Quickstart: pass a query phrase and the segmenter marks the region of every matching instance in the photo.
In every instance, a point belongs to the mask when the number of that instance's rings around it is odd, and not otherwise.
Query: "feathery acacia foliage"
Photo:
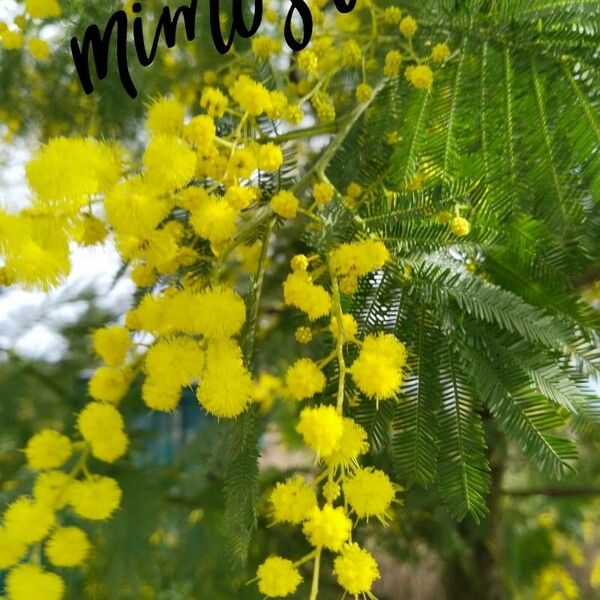
[[[391,500],[372,513],[349,498],[352,478],[386,471],[380,493],[397,495],[389,477],[405,487],[407,496],[434,487],[453,518],[485,521],[494,481],[492,426],[514,444],[543,474],[560,479],[576,468],[578,434],[600,426],[600,404],[588,385],[600,373],[599,314],[582,296],[582,288],[598,277],[600,216],[599,1],[434,0],[408,3],[401,9],[417,19],[418,35],[399,34],[395,14],[365,1],[354,29],[328,24],[321,37],[338,35],[340,44],[364,37],[368,43],[358,62],[313,69],[311,48],[290,57],[285,69],[258,45],[222,63],[226,77],[213,83],[231,96],[229,108],[209,113],[214,139],[203,151],[204,137],[185,142],[209,167],[187,169],[184,143],[168,141],[160,128],[172,125],[168,108],[155,139],[149,118],[150,144],[159,140],[173,167],[163,171],[144,154],[143,174],[162,173],[156,185],[183,172],[183,179],[154,197],[130,172],[118,185],[150,214],[140,195],[172,203],[138,240],[108,198],[108,222],[127,268],[150,267],[152,278],[139,276],[135,309],[126,317],[129,330],[151,331],[158,341],[147,354],[164,344],[190,339],[204,364],[178,382],[173,404],[167,384],[184,358],[174,359],[172,372],[154,375],[148,365],[142,394],[150,409],[173,410],[182,385],[193,385],[206,412],[232,421],[211,424],[215,448],[203,449],[202,481],[218,481],[225,495],[220,524],[236,567],[254,557],[251,541],[263,535],[259,444],[270,421],[290,431],[300,411],[298,432],[320,458],[323,469],[305,469],[322,489],[328,510],[344,490],[344,509],[330,515],[341,531],[339,540],[325,539],[314,511],[301,517],[311,550],[296,565],[264,563],[258,570],[259,592],[276,594],[278,581],[288,580],[291,594],[299,565],[314,563],[309,600],[316,600],[322,548],[336,552],[334,575],[349,594],[369,593],[376,571],[362,554],[366,584],[358,591],[344,579],[346,510],[350,504],[357,517],[389,517]],[[310,317],[295,334],[315,360],[294,386],[289,367],[283,384],[263,397],[244,388],[246,378],[278,373],[300,353],[290,339],[298,318],[289,306],[300,308]],[[213,346],[222,361],[240,370],[242,405],[231,408],[222,397],[213,405],[203,395]],[[398,69],[381,74],[387,51],[400,47],[411,68],[430,58],[429,40],[447,44],[450,50],[425,84]],[[371,343],[388,344],[369,368],[394,360],[405,381],[384,392],[357,367]],[[254,97],[265,98],[284,87],[293,100],[315,124],[292,128],[297,119],[247,105]],[[335,453],[322,445],[328,433],[352,421],[365,435],[346,462],[334,463]],[[231,179],[236,151],[257,152],[268,142],[282,145],[276,168],[254,168]],[[382,261],[365,252],[370,266],[354,276],[357,264],[344,265],[340,248],[376,241],[386,252]],[[235,213],[231,233],[217,232],[229,189],[239,185],[255,195]],[[273,397],[317,398],[320,428],[311,439],[310,408],[270,408]],[[167,304],[189,292],[192,299],[226,315],[209,324],[187,304]],[[211,112],[219,94],[199,82],[185,98]],[[299,293],[285,292],[281,304],[281,282],[308,268],[312,278]],[[170,307],[148,328],[143,304],[154,295]],[[211,297],[219,288],[236,288],[245,300],[245,324],[237,323],[238,298]],[[184,475],[169,473],[164,476],[174,490],[189,483]],[[331,189],[334,201],[318,202],[317,183]],[[342,318],[351,314],[358,330],[350,336]],[[99,113],[100,128],[111,125],[116,115]],[[211,201],[215,225],[200,220]],[[370,450],[363,470],[356,463],[367,442]],[[148,380],[158,377],[162,386],[154,397]],[[325,316],[334,320],[331,328],[312,323]],[[179,121],[167,135],[186,136]],[[178,253],[170,264],[164,255],[173,245]],[[0,248],[10,259],[11,247],[0,239]],[[133,109],[127,124],[135,129],[137,113]],[[307,305],[319,286],[325,295]],[[225,335],[212,331],[236,322]],[[300,265],[288,276],[290,257]],[[173,231],[172,241],[152,236]],[[219,374],[223,387],[230,384],[227,372]],[[211,504],[203,484],[198,497]],[[324,43],[321,62],[333,48]],[[236,79],[243,71],[256,80]],[[329,18],[333,11],[317,2]]]

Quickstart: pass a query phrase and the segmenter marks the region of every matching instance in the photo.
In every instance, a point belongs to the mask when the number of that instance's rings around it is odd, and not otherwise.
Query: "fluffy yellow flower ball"
[[[363,83],[357,86],[356,93],[356,98],[358,102],[368,102],[372,98],[373,94],[373,90],[371,86],[367,84]]]
[[[307,257],[301,253],[297,255],[293,256],[290,262],[290,265],[293,271],[306,271],[309,265],[309,261]]]
[[[390,506],[395,497],[395,490],[394,486],[386,474],[382,471],[371,468],[363,468],[356,471],[353,477],[346,479],[343,483],[343,489],[346,500],[359,518],[368,518],[374,516],[383,521]]]
[[[84,408],[79,415],[77,421],[79,430],[85,440],[94,443],[108,437],[116,430],[121,430],[125,427],[123,418],[119,412],[113,405],[96,402],[90,402]]]
[[[285,378],[287,389],[291,397],[295,400],[302,400],[307,399],[324,390],[326,382],[326,378],[321,370],[313,360],[306,358],[301,358],[288,368]]]
[[[185,127],[184,134],[187,139],[194,144],[196,148],[203,149],[208,149],[213,143],[216,137],[216,128],[213,119],[207,115],[198,115],[191,119],[191,120]]]
[[[55,510],[59,510],[63,508],[68,504],[69,498],[69,487],[72,482],[71,478],[67,473],[57,470],[53,470],[40,473],[33,484],[33,496],[36,502],[49,507]]]
[[[319,406],[306,408],[301,412],[296,430],[303,438],[305,443],[309,446],[319,455],[324,458],[328,457],[337,450],[343,434],[343,418],[336,410],[333,406]]]
[[[371,554],[366,550],[354,543],[344,545],[339,555],[334,561],[334,574],[340,586],[344,588],[348,593],[357,597],[362,594],[367,594],[370,592],[373,582],[378,579],[380,575],[377,563]]]
[[[251,187],[233,185],[228,188],[224,196],[224,200],[235,210],[242,210],[251,204],[256,198],[257,194],[255,189]]]
[[[145,178],[150,187],[158,193],[170,192],[183,187],[193,178],[196,167],[196,155],[184,141],[177,137],[160,134],[151,139],[147,146],[142,159],[145,170]]]
[[[25,554],[27,547],[24,542],[16,538],[15,536],[5,529],[0,529],[0,570],[4,570],[17,564]]]
[[[45,544],[45,553],[48,559],[54,566],[61,567],[74,567],[82,564],[88,556],[90,551],[91,545],[87,535],[82,529],[74,526],[62,527],[55,530]]]
[[[327,503],[322,509],[316,508],[309,513],[308,517],[303,526],[303,531],[310,543],[316,547],[323,547],[335,551],[339,551],[343,545],[350,537],[352,529],[352,522],[342,507],[334,507]]]
[[[61,600],[64,595],[65,587],[63,579],[56,574],[46,571],[39,566],[34,564],[23,564],[16,567],[9,572],[6,579],[6,588],[9,600],[30,600],[43,598],[45,600]]]
[[[253,80],[246,75],[241,75],[235,82],[230,90],[231,97],[240,105],[245,112],[252,116],[257,116],[267,111],[271,108],[271,98],[268,90],[261,84]]]
[[[293,219],[296,217],[299,203],[299,201],[293,193],[287,190],[281,190],[271,198],[271,207],[274,213],[286,219]]]
[[[93,346],[95,351],[108,366],[116,367],[122,364],[131,346],[131,342],[127,328],[116,326],[110,326],[105,328],[97,329],[93,335]]]
[[[396,50],[391,50],[386,54],[384,66],[384,75],[387,77],[393,77],[398,75],[400,71],[400,67],[402,63],[402,56],[400,52]]]
[[[175,410],[178,406],[181,395],[181,385],[168,381],[161,380],[153,377],[147,377],[142,386],[142,397],[144,402],[150,409],[163,412],[170,412]]]
[[[32,38],[28,43],[28,47],[29,51],[34,58],[41,61],[48,59],[50,52],[50,48],[49,44],[45,41],[41,39],[37,38]]]
[[[285,597],[295,592],[302,579],[297,569],[290,560],[277,556],[273,556],[266,559],[264,563],[259,566],[257,573],[259,591],[267,597],[272,598]]]
[[[35,434],[29,441],[25,449],[26,457],[29,467],[36,470],[53,469],[61,466],[70,458],[72,451],[72,447],[71,440],[67,437],[52,429],[45,429]]]
[[[87,479],[73,482],[69,490],[69,500],[75,513],[80,517],[91,520],[106,520],[116,511],[120,504],[122,496],[122,492],[118,484],[114,479],[99,475],[95,475]]]
[[[342,314],[342,322],[343,336],[346,341],[354,339],[358,331],[358,324],[352,315],[348,314]],[[330,330],[334,338],[337,339],[339,334],[338,327],[338,322],[337,317],[333,316],[330,323]]]
[[[389,252],[382,241],[373,239],[366,240],[343,244],[334,249],[331,255],[330,263],[336,275],[347,277],[358,277],[363,276],[374,270],[383,266],[389,260]]]
[[[92,454],[97,458],[106,462],[113,462],[124,455],[127,449],[129,441],[124,431],[124,421],[118,410],[113,405],[92,402],[87,404],[78,417],[78,427],[84,439],[90,443]]]
[[[280,168],[283,163],[283,153],[281,147],[273,143],[267,143],[259,146],[258,151],[257,163],[260,170],[269,172],[276,171]]]
[[[433,73],[429,66],[425,65],[409,66],[405,72],[406,79],[417,89],[430,89],[433,82]]]
[[[359,355],[350,368],[353,379],[359,389],[370,398],[377,400],[385,400],[393,397],[399,391],[403,378],[402,368],[406,363],[406,347],[391,334],[380,333],[376,335],[370,335],[365,338],[361,347]]]
[[[112,147],[105,143],[83,138],[70,138],[58,137],[52,139],[36,152],[26,168],[28,183],[42,201],[71,201],[78,207],[86,201],[90,195],[109,190],[117,182],[121,172],[121,164],[120,159]]]
[[[244,301],[236,291],[228,287],[221,286],[212,288],[200,294],[189,313],[193,324],[197,331],[209,339],[219,339],[233,336],[239,333],[246,318],[246,309]]]
[[[406,16],[401,20],[399,28],[402,35],[407,38],[411,38],[416,32],[418,27],[416,20],[410,16]]]
[[[270,499],[273,509],[274,522],[286,522],[294,524],[299,524],[304,520],[313,508],[317,507],[317,497],[312,487],[302,475],[295,475],[283,483],[277,483],[271,494]]]
[[[114,404],[120,401],[127,392],[130,384],[132,374],[130,369],[117,367],[99,367],[92,376],[88,384],[88,390],[91,397],[97,400]]]
[[[61,13],[61,9],[58,0],[25,0],[25,8],[28,14],[32,17],[41,19],[58,17]]]
[[[177,389],[190,384],[201,375],[204,363],[204,352],[199,343],[192,338],[177,336],[158,340],[146,353],[144,368],[148,376],[154,379],[156,383],[163,383]]]
[[[304,271],[296,271],[288,275],[283,285],[284,301],[286,305],[293,306],[306,313],[311,321],[313,321],[328,314],[331,308],[331,298],[325,289],[321,286],[314,284],[309,274]]]
[[[354,422],[351,418],[343,417],[343,424],[342,435],[336,451],[329,455],[326,459],[327,464],[333,467],[338,467],[347,468],[351,466],[357,465],[357,457],[368,452],[369,446],[367,439],[367,434],[363,427]]]
[[[88,213],[84,213],[81,217],[76,229],[73,233],[73,239],[84,246],[92,246],[104,241],[107,236],[108,232],[106,225],[102,220]]]
[[[333,199],[335,191],[334,187],[330,184],[326,182],[321,182],[314,185],[312,194],[315,201],[319,206],[323,206],[330,202]]]
[[[219,118],[224,115],[228,105],[228,99],[219,89],[212,87],[204,88],[200,101],[200,106],[206,110],[209,116],[215,118]]]
[[[471,229],[469,221],[462,217],[458,216],[453,218],[450,222],[450,226],[451,230],[455,235],[459,237],[463,237],[469,234]]]
[[[268,373],[263,372],[259,376],[258,380],[255,385],[252,392],[252,401],[259,404],[262,412],[268,412],[271,408],[277,394],[281,391],[282,383],[280,379]]]
[[[445,62],[449,58],[451,53],[450,49],[446,43],[440,43],[433,46],[431,53],[431,57],[433,61],[438,63]]]
[[[191,213],[190,223],[199,236],[214,243],[218,243],[228,241],[235,234],[238,212],[227,201],[214,195],[210,195],[203,190],[201,193],[202,198]]]
[[[55,515],[53,510],[49,507],[22,495],[7,507],[4,516],[4,527],[8,534],[12,536],[16,539],[28,544],[38,542],[46,536],[55,523]]]
[[[176,98],[162,98],[152,103],[148,110],[146,127],[150,133],[155,135],[162,134],[172,136],[176,136],[182,131],[185,114],[185,108]]]
[[[238,345],[231,340],[223,339],[212,341],[208,346],[206,358],[206,368],[197,391],[197,398],[206,411],[218,417],[232,418],[242,413],[251,400],[253,389],[252,377],[243,364],[241,351]]]

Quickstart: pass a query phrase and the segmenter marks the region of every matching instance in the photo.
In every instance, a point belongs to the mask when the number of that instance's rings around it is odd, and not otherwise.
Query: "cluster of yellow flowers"
[[[21,49],[25,43],[24,32],[28,30],[29,20],[45,20],[60,17],[62,11],[58,0],[25,0],[25,14],[19,14],[13,20],[12,24],[8,24],[4,22],[0,22],[0,46],[8,51]],[[42,61],[49,58],[51,50],[50,45],[44,40],[37,37],[30,37],[27,43],[27,48],[29,52],[34,59]]]
[[[307,446],[315,453],[321,472],[310,481],[299,474],[274,487],[270,497],[274,522],[301,525],[303,533],[314,549],[307,555],[294,562],[280,556],[270,556],[260,566],[257,573],[259,591],[268,597],[284,597],[295,592],[302,579],[299,567],[309,561],[314,561],[311,598],[316,597],[322,551],[327,550],[336,554],[333,563],[335,577],[345,592],[354,596],[372,597],[371,587],[380,574],[376,561],[369,551],[352,541],[353,515],[359,520],[375,517],[384,522],[399,489],[382,470],[359,467],[358,458],[369,450],[366,431],[351,418],[343,416],[346,396],[345,375],[351,375],[356,387],[367,397],[377,401],[393,399],[399,391],[402,381],[402,369],[406,363],[406,347],[391,334],[379,333],[358,339],[358,325],[352,315],[343,313],[339,281],[350,278],[352,290],[356,289],[358,279],[383,266],[389,258],[388,250],[380,240],[368,239],[340,245],[334,250],[321,270],[318,257],[294,256],[291,261],[292,271],[284,283],[284,299],[287,304],[302,310],[311,322],[327,316],[331,318],[329,328],[335,347],[331,354],[318,362],[306,357],[300,358],[286,370],[282,394],[294,401],[310,400],[324,392],[327,381],[323,368],[334,359],[338,361],[337,405],[319,404],[302,408],[296,429]],[[316,284],[308,270],[312,263],[314,273],[329,273],[332,289],[331,295],[324,286]],[[302,325],[295,334],[302,344],[314,339],[311,327]],[[351,346],[358,346],[358,355],[350,366],[345,362]]]
[[[70,244],[93,245],[113,241],[141,293],[139,303],[125,315],[124,323],[94,331],[93,347],[101,362],[88,383],[90,402],[79,412],[77,440],[47,429],[33,436],[25,450],[29,467],[38,473],[31,495],[18,498],[5,510],[0,531],[0,569],[10,568],[7,583],[9,600],[31,600],[43,589],[47,600],[59,600],[65,591],[61,577],[41,567],[37,558],[42,550],[50,566],[74,567],[86,560],[91,544],[81,528],[60,524],[68,510],[80,519],[107,520],[120,505],[121,493],[116,480],[91,473],[91,458],[111,464],[126,454],[129,442],[119,407],[137,373],[143,373],[142,399],[151,410],[175,411],[183,388],[192,386],[203,409],[219,418],[234,418],[255,401],[268,410],[276,395],[298,402],[320,400],[301,409],[296,430],[316,456],[319,472],[311,479],[297,474],[274,488],[271,497],[273,520],[298,525],[314,550],[296,562],[272,555],[257,569],[258,588],[267,597],[286,597],[301,583],[300,565],[314,560],[312,598],[316,597],[322,551],[334,552],[334,575],[346,594],[371,597],[371,586],[380,575],[374,557],[352,539],[354,519],[386,519],[399,490],[381,470],[359,466],[359,457],[369,450],[366,431],[347,415],[351,402],[345,381],[350,376],[356,393],[375,402],[394,400],[401,388],[408,349],[390,332],[361,332],[353,316],[342,311],[342,296],[355,294],[362,279],[389,262],[390,254],[382,240],[367,238],[341,243],[326,255],[294,256],[283,286],[283,302],[305,314],[308,322],[295,332],[302,345],[323,334],[332,354],[317,361],[307,356],[298,357],[282,378],[266,372],[253,379],[239,339],[244,327],[255,324],[226,269],[240,260],[255,271],[254,286],[259,286],[266,267],[272,228],[296,217],[325,228],[330,204],[338,201],[351,209],[368,198],[362,186],[354,182],[341,192],[324,176],[324,164],[288,190],[280,185],[286,135],[275,135],[267,120],[290,127],[311,117],[330,125],[342,109],[353,116],[352,100],[333,86],[334,75],[342,68],[361,74],[353,95],[361,111],[372,100],[382,80],[403,74],[414,88],[430,89],[434,77],[429,64],[447,61],[451,52],[444,43],[434,46],[429,57],[419,59],[412,44],[418,23],[395,7],[380,9],[371,1],[363,0],[352,15],[332,15],[319,0],[313,10],[317,31],[311,46],[297,55],[298,78],[283,89],[272,89],[252,78],[238,58],[219,76],[207,71],[195,115],[176,97],[159,98],[149,107],[146,125],[147,143],[139,165],[122,145],[85,138],[54,138],[35,153],[25,172],[33,195],[30,205],[16,215],[0,210],[0,283],[45,290],[59,283],[70,270]],[[254,37],[250,51],[258,60],[269,60],[281,50],[273,37]],[[27,9],[33,18],[56,17],[56,0],[27,0]],[[338,361],[331,383],[338,382],[334,400],[326,397],[326,365]],[[248,244],[245,231],[264,224],[267,231],[263,242]],[[450,225],[457,235],[467,235],[470,223],[457,216]],[[395,33],[397,41],[384,57],[378,52]],[[269,10],[268,19],[276,30],[280,16]],[[291,130],[291,139],[302,138],[302,130]]]

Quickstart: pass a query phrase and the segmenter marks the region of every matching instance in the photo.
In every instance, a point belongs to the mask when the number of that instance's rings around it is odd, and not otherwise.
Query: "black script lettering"
[[[133,99],[137,96],[137,91],[130,75],[127,56],[127,31],[128,21],[126,11],[120,10],[112,15],[107,23],[104,33],[101,35],[99,27],[95,24],[88,27],[85,32],[80,46],[77,38],[73,37],[70,42],[71,51],[76,69],[84,92],[88,95],[92,93],[94,89],[91,79],[90,66],[90,47],[92,54],[99,81],[105,79],[108,73],[108,60],[111,40],[113,32],[116,26],[117,64],[120,78],[124,88]]]
[[[344,0],[334,0],[337,11],[343,14],[349,13],[355,8],[357,0],[349,0],[347,4]]]
[[[91,65],[93,60],[98,80],[106,79],[108,72],[108,62],[113,36],[115,38],[118,73],[125,91],[133,98],[137,98],[138,92],[130,73],[127,44],[129,23],[126,11],[118,10],[108,20],[103,34],[95,23],[86,28],[80,44],[78,37],[73,37],[70,42],[72,57],[84,92],[89,95],[93,92]],[[196,24],[198,0],[189,0],[189,4],[180,6],[171,15],[171,9],[165,5],[159,18],[150,48],[145,45],[143,21],[139,14],[142,10],[142,2],[136,1],[132,6],[132,12],[138,16],[134,17],[132,27],[137,60],[142,67],[149,67],[156,58],[160,41],[163,37],[167,47],[172,49],[176,45],[179,22],[183,19],[187,40],[192,42],[196,36]],[[221,0],[208,0],[210,29],[215,47],[219,53],[226,54],[233,45],[236,34],[243,38],[250,38],[259,30],[263,16],[263,0],[255,0],[251,24],[247,25],[244,16],[244,8],[247,4],[246,0],[232,0],[232,23],[227,39],[223,33],[220,21]],[[284,26],[284,36],[287,44],[293,51],[300,51],[309,44],[313,31],[313,17],[306,0],[291,0]],[[355,8],[357,0],[332,0],[339,13],[349,13]],[[292,27],[296,12],[302,21],[302,38],[297,40]]]
[[[305,48],[308,44],[312,36],[313,26],[313,20],[311,11],[307,4],[302,0],[291,0],[291,6],[286,18],[284,29],[284,36],[287,44],[292,50],[299,51]],[[292,24],[294,13],[297,11],[301,18],[303,23],[303,36],[301,41],[296,40],[292,30]]]
[[[225,55],[231,48],[237,32],[242,38],[248,38],[255,34],[258,30],[262,21],[263,13],[263,0],[255,0],[254,13],[250,27],[246,27],[243,11],[244,0],[233,0],[232,5],[232,24],[230,34],[227,41],[224,39],[220,21],[220,0],[210,0],[210,24],[211,32],[214,44],[218,52]]]
[[[153,62],[156,56],[161,35],[164,31],[164,39],[168,48],[174,47],[176,43],[178,25],[180,16],[183,16],[187,41],[193,41],[196,36],[196,26],[197,0],[191,0],[190,5],[177,8],[172,18],[170,8],[166,5],[159,19],[152,45],[149,54],[145,49],[142,21],[141,17],[136,17],[133,24],[134,42],[138,59],[141,65],[145,67],[150,66]],[[132,5],[132,10],[137,13],[141,11],[141,4],[136,2]]]

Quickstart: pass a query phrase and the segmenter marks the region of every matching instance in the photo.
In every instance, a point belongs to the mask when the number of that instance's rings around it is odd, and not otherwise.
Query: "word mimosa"
[[[73,37],[70,43],[72,55],[80,82],[86,94],[91,94],[94,89],[91,76],[90,61],[90,50],[92,55],[98,79],[102,80],[107,77],[111,40],[115,37],[117,66],[120,79],[125,91],[133,98],[137,97],[137,89],[132,79],[129,67],[128,41],[129,18],[125,10],[118,10],[108,19],[103,34],[97,24],[88,25],[80,42],[77,37]],[[179,23],[182,18],[187,40],[192,42],[196,36],[196,23],[198,0],[192,0],[187,4],[179,6],[172,15],[170,7],[165,6],[158,20],[149,50],[144,38],[141,2],[135,2],[130,9],[135,15],[132,25],[133,41],[138,62],[142,67],[148,67],[154,62],[162,35],[168,48],[175,47]],[[220,21],[220,0],[208,0],[209,22],[213,42],[219,53],[226,54],[232,47],[236,34],[243,38],[250,38],[259,30],[263,15],[263,0],[255,0],[249,26],[244,16],[244,0],[232,0],[232,16],[229,34],[225,36]],[[284,37],[287,44],[292,50],[299,51],[307,46],[312,36],[313,22],[311,11],[304,0],[290,0],[290,5],[285,22]],[[332,0],[339,13],[350,13],[356,5],[356,0]],[[292,26],[296,13],[302,22],[302,38],[298,40]]]

